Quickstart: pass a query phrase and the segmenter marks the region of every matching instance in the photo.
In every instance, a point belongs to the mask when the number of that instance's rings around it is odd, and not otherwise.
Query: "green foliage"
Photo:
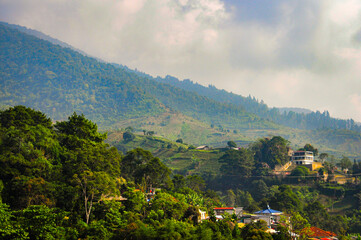
[[[306,176],[307,176],[311,173],[309,173],[309,169],[307,167],[303,166],[298,166],[291,172],[290,176],[294,177],[298,177],[297,180],[304,180]]]
[[[135,139],[135,135],[131,132],[124,132],[123,134],[123,138],[125,142],[127,142],[131,141]]]
[[[128,152],[125,156],[122,161],[122,174],[125,178],[133,180],[139,184],[145,184],[145,190],[149,187],[171,187],[172,181],[171,183],[170,175],[171,171],[166,165],[161,162],[159,158],[154,158],[151,152],[138,148]]]
[[[251,175],[254,163],[251,154],[247,149],[243,148],[239,149],[241,150],[228,150],[219,160],[220,163],[222,163],[221,170],[222,174],[228,176],[242,178],[246,178]]]
[[[22,228],[18,222],[14,221],[14,216],[11,212],[8,205],[0,203],[0,239],[29,239],[29,234]]]
[[[244,239],[250,239],[261,240],[265,239],[267,240],[271,240],[273,239],[271,235],[271,234],[265,232],[266,229],[267,231],[267,224],[265,221],[261,220],[260,221],[254,222],[248,224],[242,229],[241,233],[241,237]]]
[[[55,209],[51,209],[45,206],[30,206],[23,210],[17,212],[18,221],[22,229],[27,232],[30,239],[60,239],[64,237],[66,233],[65,227],[62,227],[63,223],[64,219],[66,213],[62,212],[59,212]]]
[[[233,141],[228,141],[227,144],[229,148],[236,148],[237,146],[237,144]]]
[[[278,192],[270,199],[270,205],[274,208],[283,211],[302,211],[302,205],[299,199],[296,194],[292,191],[291,187],[287,185],[281,185]]]
[[[0,116],[12,116],[12,124],[6,127],[0,126],[0,190],[4,204],[0,203],[0,237],[8,239],[173,239],[251,239],[271,239],[261,222],[252,224],[241,230],[237,226],[232,216],[226,216],[224,220],[215,222],[208,220],[198,223],[199,209],[207,209],[213,221],[212,208],[221,204],[219,195],[208,188],[205,179],[210,183],[219,181],[221,186],[223,178],[213,177],[212,171],[202,175],[191,174],[186,177],[175,174],[171,182],[169,168],[150,152],[138,148],[128,152],[124,157],[113,148],[104,143],[106,135],[98,133],[97,126],[82,115],[72,114],[66,122],[57,123],[54,128],[44,115],[31,109],[19,107],[1,111]],[[291,221],[298,230],[309,223],[344,235],[348,230],[355,231],[359,225],[358,214],[349,214],[348,218],[329,215],[322,204],[314,201],[319,197],[318,193],[306,187],[276,186],[280,181],[270,178],[254,179],[249,177],[252,173],[254,162],[251,152],[243,147],[240,151],[228,150],[207,151],[207,155],[220,160],[221,171],[232,175],[234,186],[243,186],[244,190],[228,188],[223,194],[223,199],[227,205],[241,206],[252,212],[267,201],[275,209],[293,212]],[[323,193],[328,192],[331,197],[341,197],[349,191],[358,196],[359,190],[327,184],[318,184],[318,190]],[[203,161],[199,154],[204,152],[195,150],[184,151],[178,155],[187,154],[200,165]],[[163,188],[147,202],[145,193],[150,186]],[[284,239],[285,233],[277,235],[277,239]],[[280,146],[279,141],[275,141],[275,146]],[[18,114],[27,115],[22,119]],[[359,166],[355,160],[355,169]],[[117,201],[126,197],[126,201]]]
[[[271,138],[273,139],[266,138],[260,139],[256,142],[252,144],[251,149],[254,154],[254,158],[256,162],[262,162],[267,163],[270,167],[274,168],[276,164],[280,164],[282,165],[289,161],[288,153],[289,147],[289,142],[285,139],[279,136],[275,136]]]
[[[352,163],[350,159],[347,157],[343,156],[343,157],[340,162],[340,165],[343,171],[345,169],[350,169],[352,167]]]
[[[309,151],[313,152],[314,156],[317,156],[318,154],[318,149],[313,147],[311,144],[307,143],[303,148],[297,149],[300,151]]]
[[[0,101],[6,105],[26,104],[41,110],[56,120],[64,119],[74,111],[82,112],[93,120],[108,125],[120,118],[153,114],[163,112],[164,108],[157,100],[130,82],[138,78],[135,74],[130,74],[109,64],[103,63],[74,51],[69,48],[65,48],[23,33],[0,24],[0,36],[1,54],[0,69],[1,73],[0,94]]]
[[[294,128],[305,129],[348,129],[360,131],[360,128],[354,120],[350,119],[346,120],[336,119],[331,117],[328,111],[321,113],[319,111],[307,113],[299,113],[292,109],[289,111],[282,111],[276,108],[269,108],[262,100],[260,101],[254,97],[251,96],[245,97],[219,89],[211,85],[206,87],[188,80],[181,81],[171,76],[167,76],[164,78],[157,77],[156,80],[160,82],[166,83],[183,89],[212,99],[220,102],[229,103],[242,107],[248,112],[255,114],[264,119],[269,119],[274,122]]]

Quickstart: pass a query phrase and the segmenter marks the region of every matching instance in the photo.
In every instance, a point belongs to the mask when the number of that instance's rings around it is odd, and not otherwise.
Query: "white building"
[[[309,151],[295,151],[291,157],[291,161],[297,165],[309,165],[313,163],[314,161],[314,159],[313,152]]]

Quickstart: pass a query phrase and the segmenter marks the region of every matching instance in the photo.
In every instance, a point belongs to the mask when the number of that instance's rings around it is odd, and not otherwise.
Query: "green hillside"
[[[294,148],[302,147],[306,143],[311,143],[322,151],[340,156],[344,155],[354,158],[361,156],[360,143],[360,133],[345,128],[355,129],[353,121],[332,119],[327,113],[297,114],[291,112],[287,113],[292,121],[299,124],[292,127],[276,124],[278,120],[268,115],[262,115],[260,108],[270,114],[274,112],[275,116],[282,116],[265,105],[251,98],[246,98],[211,87],[206,88],[188,81],[181,82],[170,77],[161,80],[151,78],[147,75],[137,73],[126,68],[104,63],[83,55],[73,50],[59,46],[9,27],[0,23],[0,109],[20,104],[41,110],[54,120],[62,120],[74,112],[83,113],[103,130],[115,130],[131,126],[141,133],[143,130],[155,132],[157,136],[161,136],[174,141],[181,137],[188,144],[199,145],[224,146],[229,139],[235,141],[240,145],[244,145],[261,137],[280,135],[292,142]],[[315,123],[315,118],[320,120],[312,126],[305,123]],[[332,128],[318,128],[329,124]]]
[[[220,102],[232,104],[236,106],[240,106],[247,111],[263,118],[268,119],[276,123],[284,125],[289,127],[303,129],[319,129],[323,128],[338,129],[343,129],[354,130],[360,132],[361,128],[354,120],[350,119],[347,120],[332,118],[328,112],[328,111],[321,113],[303,109],[286,108],[282,109],[274,108],[269,108],[262,100],[260,101],[250,96],[246,97],[218,89],[211,85],[206,87],[188,80],[181,81],[174,77],[170,76],[166,76],[165,78],[158,77],[153,79],[159,82],[167,83],[182,89],[193,92]],[[137,74],[147,77],[152,78],[151,76],[140,73]]]
[[[278,128],[275,124],[264,120],[255,115],[245,112],[242,107],[216,101],[170,85],[160,83],[140,77],[138,75],[82,55],[68,48],[63,48],[45,41],[0,24],[1,61],[0,66],[1,86],[0,103],[7,106],[22,104],[42,110],[55,120],[63,119],[74,111],[82,112],[91,119],[99,123],[101,127],[108,127],[119,120],[154,115],[164,111],[164,106],[209,123],[225,125],[229,128]]]
[[[0,104],[5,105],[14,105],[21,104],[39,109],[43,111],[55,120],[60,120],[75,111],[80,112],[103,125],[110,124],[118,120],[141,115],[146,116],[164,111],[164,107],[152,96],[146,93],[138,87],[130,83],[132,79],[127,73],[116,69],[110,65],[101,63],[94,59],[82,55],[68,48],[63,48],[59,46],[26,34],[0,24]]]

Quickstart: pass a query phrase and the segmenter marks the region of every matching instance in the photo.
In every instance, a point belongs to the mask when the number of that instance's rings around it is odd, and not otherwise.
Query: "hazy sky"
[[[251,95],[264,100],[269,106],[286,107],[301,107],[322,111],[328,109],[333,117],[352,118],[361,122],[361,0],[171,0],[0,0],[0,20],[38,30],[74,46],[92,55],[108,61],[123,64],[155,76],[172,75],[181,79],[187,78],[204,85],[210,84],[246,96]]]

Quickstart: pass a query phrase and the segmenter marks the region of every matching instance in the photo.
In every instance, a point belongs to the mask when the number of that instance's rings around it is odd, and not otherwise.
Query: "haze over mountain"
[[[218,89],[213,86],[205,87],[187,80],[182,82],[173,77],[159,78],[153,78],[146,74],[131,70],[123,66],[108,64],[83,55],[74,51],[24,33],[0,23],[1,60],[0,65],[1,76],[0,89],[0,102],[3,107],[20,104],[32,107],[43,111],[54,120],[62,120],[74,111],[81,112],[104,128],[119,126],[119,122],[131,120],[130,125],[139,123],[138,119],[144,119],[151,117],[155,119],[165,117],[164,113],[172,114],[159,123],[166,130],[162,131],[165,136],[176,139],[177,135],[168,135],[170,130],[165,126],[170,120],[173,114],[183,114],[206,124],[209,128],[213,127],[222,132],[219,136],[233,132],[240,132],[253,138],[270,134],[282,135],[288,138],[298,139],[298,144],[304,144],[304,141],[315,142],[329,149],[337,148],[341,151],[359,152],[355,147],[360,139],[360,134],[349,130],[361,130],[352,120],[333,119],[327,112],[322,113],[300,114],[292,111],[282,115],[277,109],[269,109],[266,104],[252,97],[244,97]],[[150,128],[154,122],[142,121],[138,128]],[[302,129],[325,129],[311,132],[304,132],[284,126]],[[325,140],[331,136],[338,140],[338,146],[332,141],[326,144]],[[183,129],[194,120],[188,119],[188,123],[183,122],[178,127]],[[241,140],[245,138],[236,134],[229,137]],[[210,141],[217,141],[216,135],[208,135],[213,136]],[[206,135],[200,133],[203,137],[197,140],[206,139]],[[224,137],[218,141],[227,141]],[[339,143],[343,141],[346,145]]]
[[[184,0],[180,1],[166,0],[155,1],[133,0],[107,1],[50,1],[38,0],[30,4],[27,0],[0,1],[0,20],[36,29],[106,61],[124,64],[133,69],[137,68],[154,76],[172,75],[182,79],[190,79],[206,86],[211,85],[246,96],[251,95],[263,100],[271,107],[300,107],[322,112],[327,109],[332,116],[339,118],[351,118],[361,122],[360,69],[360,56],[361,2],[353,0],[325,0],[315,1],[285,0],[275,1],[269,4],[264,1],[213,0],[205,1]]]

